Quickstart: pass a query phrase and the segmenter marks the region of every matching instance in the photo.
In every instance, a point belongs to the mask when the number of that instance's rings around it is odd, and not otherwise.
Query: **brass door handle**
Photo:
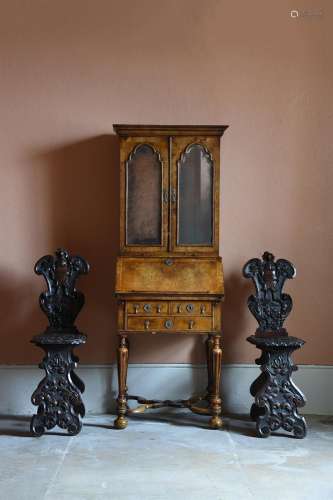
[[[170,194],[170,198],[172,203],[175,203],[177,199],[177,193],[175,188],[172,188]]]

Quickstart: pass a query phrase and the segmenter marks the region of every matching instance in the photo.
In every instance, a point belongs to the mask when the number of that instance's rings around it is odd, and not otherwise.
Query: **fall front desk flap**
[[[147,294],[152,292],[164,294],[175,293],[180,294],[193,293],[206,294],[220,296],[224,296],[224,289],[222,263],[221,258],[187,258],[175,257],[169,258],[161,257],[157,258],[137,257],[119,257],[117,261],[116,286],[116,294],[131,293],[143,293]]]

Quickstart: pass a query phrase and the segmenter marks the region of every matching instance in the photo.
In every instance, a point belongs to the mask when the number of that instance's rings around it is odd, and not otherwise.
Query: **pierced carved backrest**
[[[47,291],[41,293],[39,300],[40,306],[44,313],[47,315],[51,329],[55,330],[70,329],[75,328],[74,323],[76,318],[83,306],[85,299],[83,293],[75,288],[76,281],[79,275],[89,273],[89,265],[86,260],[79,256],[71,256],[67,250],[63,249],[59,249],[55,251],[55,256],[51,255],[44,256],[37,261],[34,269],[36,274],[44,276],[47,286]]]
[[[258,322],[259,326],[257,330],[257,334],[266,334],[273,333],[286,335],[287,333],[283,326],[285,320],[289,314],[292,308],[292,300],[289,294],[281,293],[286,279],[292,279],[296,274],[296,269],[288,260],[280,259],[275,262],[275,256],[266,251],[262,256],[262,260],[255,258],[248,261],[243,268],[243,274],[245,278],[252,279],[256,289],[256,293],[248,298],[248,305],[249,309]]]

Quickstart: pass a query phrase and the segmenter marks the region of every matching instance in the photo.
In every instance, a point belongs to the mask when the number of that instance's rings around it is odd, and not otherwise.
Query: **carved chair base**
[[[44,350],[46,355],[39,367],[45,370],[45,376],[39,384],[32,396],[31,400],[34,405],[38,406],[37,414],[33,415],[30,426],[32,434],[36,436],[41,436],[46,431],[58,426],[62,429],[67,430],[68,434],[75,435],[80,432],[82,425],[80,418],[85,416],[85,408],[80,395],[84,392],[85,387],[83,382],[73,370],[77,365],[79,358],[73,354],[74,347],[85,342],[86,337],[80,334],[74,335],[72,339],[69,335],[65,339],[58,336],[51,341],[50,335],[41,335],[34,337],[33,342]],[[62,340],[67,343],[61,343]]]
[[[114,423],[115,429],[123,429],[127,427],[128,421],[126,417],[135,414],[143,413],[149,409],[155,409],[165,407],[182,408],[186,408],[194,413],[202,415],[210,416],[209,427],[216,429],[221,428],[223,424],[221,416],[222,408],[222,403],[220,395],[221,364],[222,360],[221,338],[220,335],[209,335],[206,342],[207,350],[207,360],[208,380],[207,395],[194,397],[184,400],[149,400],[140,396],[128,395],[127,384],[128,357],[129,351],[129,343],[127,335],[122,334],[120,337],[120,342],[117,354],[118,368],[118,376],[119,392],[117,400],[117,411],[118,415]],[[134,408],[129,408],[128,401],[132,400],[136,401],[140,404]]]
[[[250,393],[256,399],[250,410],[251,419],[256,422],[256,429],[258,437],[267,437],[273,432],[281,428],[288,432],[293,433],[295,438],[305,438],[307,430],[305,419],[298,414],[298,408],[303,407],[306,401],[304,396],[291,379],[292,372],[298,369],[291,359],[291,353],[305,344],[303,340],[292,337],[266,337],[250,336],[247,340],[263,352],[256,362],[260,367],[262,372],[250,387]]]

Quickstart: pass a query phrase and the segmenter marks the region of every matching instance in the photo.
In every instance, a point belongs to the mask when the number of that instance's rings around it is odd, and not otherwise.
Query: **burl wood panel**
[[[224,290],[222,266],[222,262],[220,258],[184,258],[179,257],[171,260],[171,265],[169,265],[170,259],[165,259],[149,257],[144,258],[128,257],[119,257],[117,261],[116,294],[131,293],[163,293],[184,294],[188,293],[207,294],[213,294],[219,296],[223,296]]]

